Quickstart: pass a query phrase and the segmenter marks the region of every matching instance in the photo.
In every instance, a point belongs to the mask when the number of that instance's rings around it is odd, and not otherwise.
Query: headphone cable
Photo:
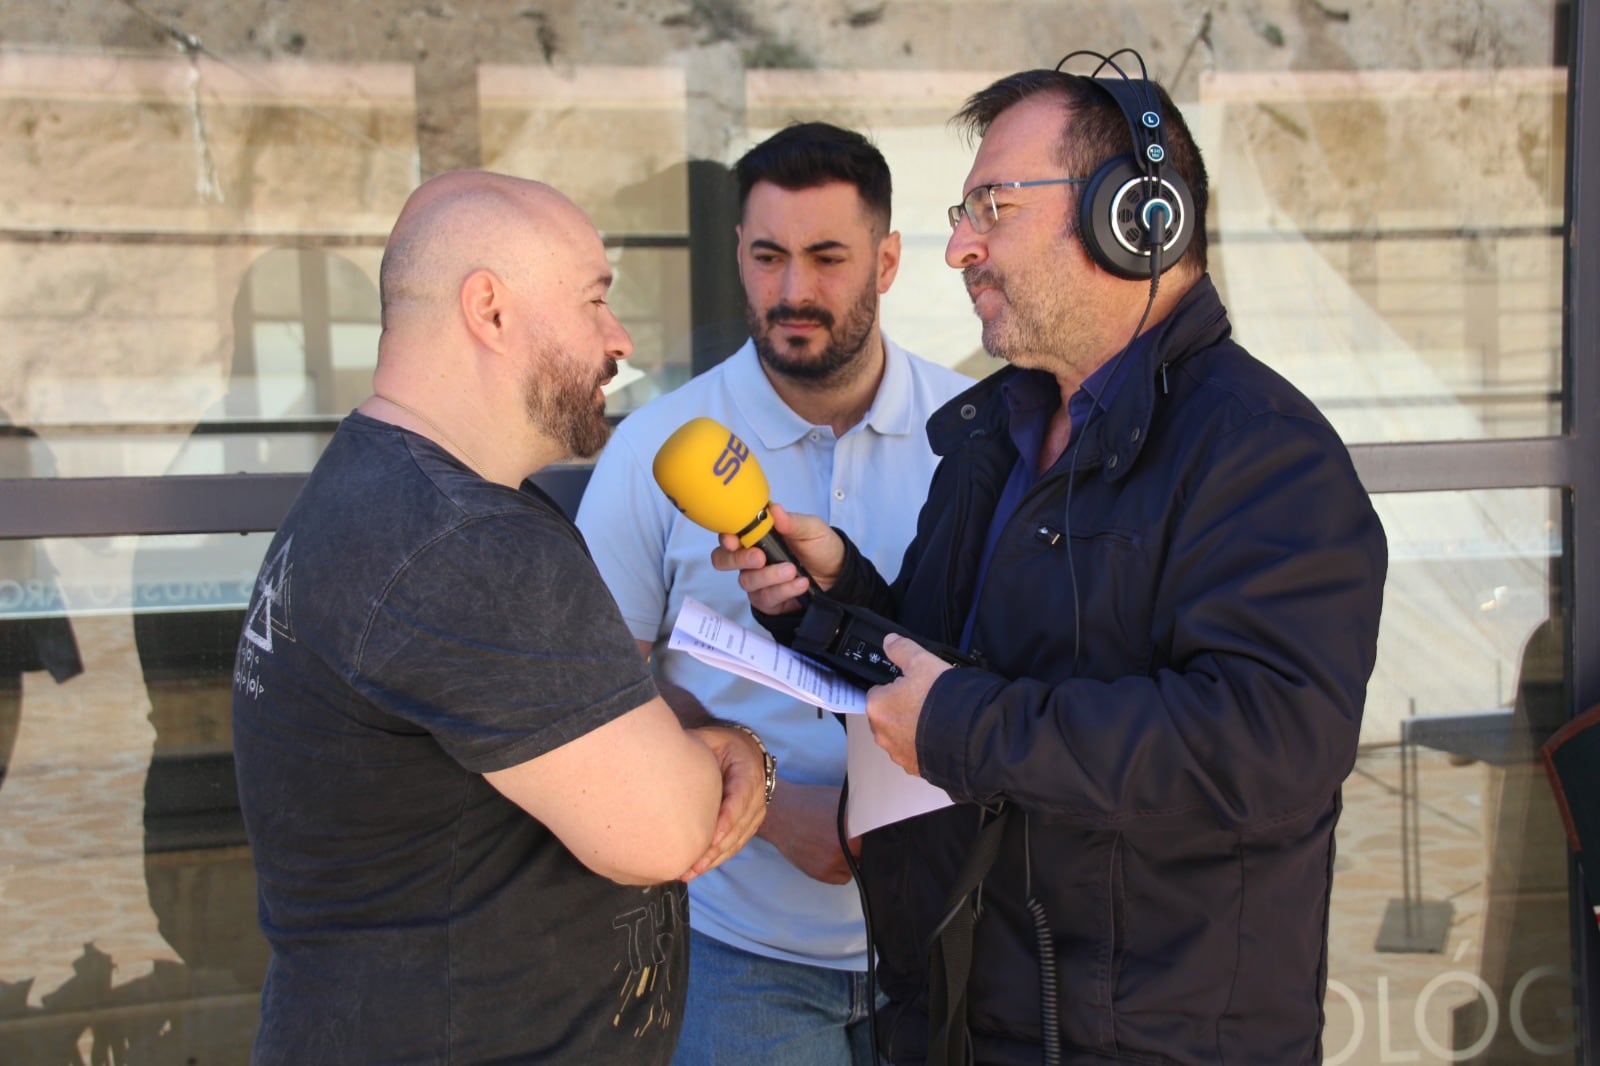
[[[849,846],[846,818],[849,779],[847,774],[841,785],[839,804],[836,813],[836,833],[843,856],[857,890],[863,916],[866,946],[866,992],[869,1034],[874,1058],[881,1057],[878,1040],[877,994],[875,972],[876,968],[870,904],[858,862]]]

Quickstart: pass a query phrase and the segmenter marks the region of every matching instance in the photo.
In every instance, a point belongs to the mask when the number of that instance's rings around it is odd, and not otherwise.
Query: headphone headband
[[[1091,258],[1109,272],[1128,279],[1150,278],[1152,282],[1181,258],[1192,236],[1193,199],[1181,177],[1167,166],[1168,153],[1160,94],[1148,75],[1143,57],[1135,49],[1125,48],[1107,55],[1085,49],[1070,52],[1054,67],[1058,73],[1073,57],[1088,56],[1099,61],[1094,71],[1082,79],[1108,94],[1127,121],[1133,151],[1103,163],[1091,178],[1079,202],[1079,234]],[[1116,60],[1131,55],[1140,76],[1132,77]],[[1108,67],[1113,74],[1101,75]]]

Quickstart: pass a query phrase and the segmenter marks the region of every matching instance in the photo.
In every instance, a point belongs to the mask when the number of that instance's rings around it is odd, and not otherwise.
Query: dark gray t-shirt
[[[570,521],[534,486],[515,491],[484,481],[426,439],[354,413],[340,426],[267,552],[238,647],[233,708],[239,790],[259,878],[261,924],[273,948],[254,1059],[259,1064],[365,1063],[668,1062],[677,1034],[686,980],[687,912],[682,884],[626,888],[587,871],[545,827],[500,795],[480,776],[544,754],[641,704],[656,693],[649,672]]]

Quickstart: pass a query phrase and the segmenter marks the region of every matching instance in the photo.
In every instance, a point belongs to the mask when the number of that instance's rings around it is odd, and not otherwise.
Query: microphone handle
[[[785,562],[793,564],[799,575],[814,585],[808,572],[793,554],[781,536],[775,531],[770,531],[752,546],[763,550],[769,565]]]

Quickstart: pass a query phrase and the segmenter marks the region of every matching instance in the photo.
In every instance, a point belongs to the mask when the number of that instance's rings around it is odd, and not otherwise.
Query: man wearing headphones
[[[887,1009],[880,1015],[879,1046],[894,1063],[1319,1063],[1330,891],[1341,782],[1353,766],[1366,686],[1374,661],[1387,553],[1384,533],[1339,437],[1308,399],[1231,339],[1228,317],[1205,267],[1205,168],[1181,117],[1154,83],[1123,74],[1116,54],[1089,77],[1042,69],[1010,75],[971,97],[956,119],[981,141],[953,222],[946,260],[961,272],[990,353],[1012,364],[954,399],[930,419],[929,436],[942,459],[898,578],[887,584],[843,535],[811,516],[777,511],[777,530],[822,589],[891,617],[917,635],[981,657],[981,667],[954,667],[904,637],[884,641],[903,677],[869,692],[868,715],[877,741],[901,767],[948,791],[957,804],[867,833],[860,856]],[[754,606],[780,634],[797,619],[804,580],[726,537],[713,562],[740,575]]]

